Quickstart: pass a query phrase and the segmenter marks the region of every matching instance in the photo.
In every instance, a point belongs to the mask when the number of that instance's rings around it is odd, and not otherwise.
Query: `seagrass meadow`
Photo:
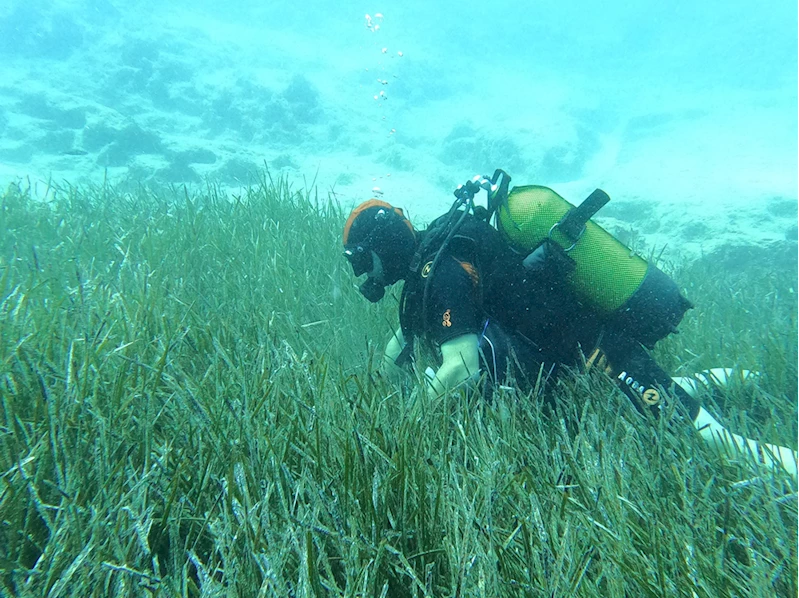
[[[3,191],[0,218],[0,592],[6,596],[336,596],[369,597],[432,596],[797,596],[797,494],[787,474],[754,470],[745,458],[727,459],[706,447],[674,407],[657,420],[640,415],[606,377],[573,373],[560,380],[547,397],[510,390],[483,401],[477,391],[455,392],[430,400],[415,380],[397,386],[376,370],[383,346],[396,321],[396,293],[375,306],[362,299],[340,253],[341,207],[266,174],[232,200],[211,186],[196,195],[177,188],[122,190],[107,187],[61,187],[47,204],[33,200],[23,184]],[[797,435],[797,276],[794,243],[783,250],[736,249],[670,268],[696,307],[656,351],[659,361],[676,375],[716,366],[748,367],[762,372],[756,383],[704,393],[706,405],[737,433],[795,448]]]

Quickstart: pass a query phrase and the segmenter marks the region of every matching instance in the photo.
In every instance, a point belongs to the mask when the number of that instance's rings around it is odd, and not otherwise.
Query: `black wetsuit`
[[[502,383],[510,373],[518,383],[533,385],[542,374],[545,381],[555,376],[561,366],[578,366],[585,362],[601,363],[600,351],[609,363],[606,369],[639,407],[649,406],[659,410],[664,388],[680,398],[693,418],[698,411],[698,404],[681,389],[675,388],[671,379],[654,361],[646,350],[611,319],[601,317],[579,301],[556,270],[527,271],[522,264],[523,258],[508,246],[495,228],[468,214],[446,247],[431,276],[430,269],[443,239],[426,247],[417,271],[406,278],[399,315],[405,339],[422,338],[436,346],[464,334],[478,334],[482,369],[493,383]],[[430,235],[446,222],[445,216],[433,222],[424,235]],[[425,285],[430,279],[425,307]]]

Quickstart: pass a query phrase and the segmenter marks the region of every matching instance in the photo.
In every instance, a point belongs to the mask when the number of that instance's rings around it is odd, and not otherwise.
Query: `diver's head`
[[[402,210],[380,200],[372,199],[361,204],[352,211],[345,225],[343,234],[344,254],[350,263],[356,276],[367,275],[367,279],[360,287],[362,294],[371,302],[378,302],[385,294],[385,287],[405,278],[416,247],[416,234],[410,222],[404,215]]]

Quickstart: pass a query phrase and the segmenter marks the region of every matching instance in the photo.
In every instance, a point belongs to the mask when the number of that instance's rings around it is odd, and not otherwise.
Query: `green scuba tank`
[[[529,257],[526,262],[544,259],[568,265],[559,269],[576,296],[599,314],[611,320],[624,332],[648,347],[675,330],[691,303],[682,296],[675,283],[659,269],[634,253],[621,242],[590,219],[610,198],[599,188],[577,208],[551,189],[542,186],[530,185],[514,188],[501,199],[496,211],[496,224],[499,231],[516,251]]]

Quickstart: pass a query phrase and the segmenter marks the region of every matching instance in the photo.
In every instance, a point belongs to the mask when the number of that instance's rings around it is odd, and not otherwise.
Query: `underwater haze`
[[[47,193],[47,181],[147,183],[201,185],[209,179],[234,189],[247,184],[262,166],[333,195],[346,207],[375,195],[405,207],[418,222],[426,222],[449,207],[453,187],[474,175],[506,169],[517,184],[544,183],[575,203],[600,186],[615,200],[600,221],[613,232],[630,231],[676,255],[694,255],[728,244],[762,244],[796,240],[797,166],[797,7],[795,2],[583,2],[380,2],[376,3],[144,2],[8,0],[0,8],[0,177],[4,182],[30,177],[41,194]]]
[[[274,2],[95,0],[0,0],[0,597],[332,597],[336,598],[738,596],[793,598],[799,595],[796,472],[758,466],[774,446],[786,460],[799,439],[797,211],[797,1],[557,2]],[[396,284],[378,304],[366,300],[342,251],[342,228],[352,205],[377,196],[405,209],[419,226],[450,209],[456,185],[499,168],[509,172],[515,185],[547,185],[575,204],[599,187],[613,198],[595,217],[611,234],[664,271],[694,306],[650,355],[671,376],[689,376],[718,366],[742,371],[724,386],[697,384],[698,400],[728,429],[760,442],[761,455],[716,451],[691,428],[676,401],[662,401],[661,418],[641,413],[594,359],[542,389],[543,371],[529,393],[517,386],[465,385],[432,397],[421,367],[399,384],[380,366],[401,298]],[[565,345],[551,306],[543,304],[540,330]],[[650,300],[639,288],[622,309]],[[625,370],[616,382],[642,388]],[[566,286],[542,272],[553,291]]]

